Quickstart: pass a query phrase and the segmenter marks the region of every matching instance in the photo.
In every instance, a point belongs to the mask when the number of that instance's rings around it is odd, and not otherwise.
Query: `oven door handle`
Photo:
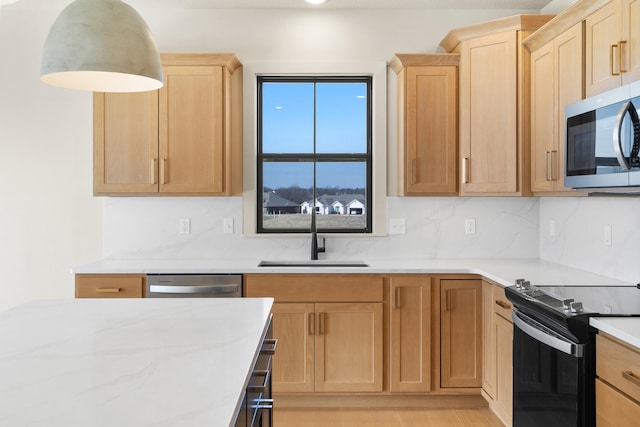
[[[232,285],[196,285],[192,286],[178,285],[149,285],[149,292],[156,293],[188,294],[229,294],[238,292],[239,288],[239,285],[234,284]]]
[[[578,358],[582,358],[584,353],[584,348],[583,344],[576,344],[556,334],[548,328],[531,318],[518,311],[514,310],[512,314],[514,325],[518,327],[521,331],[540,342],[541,342],[555,349],[564,353]]]

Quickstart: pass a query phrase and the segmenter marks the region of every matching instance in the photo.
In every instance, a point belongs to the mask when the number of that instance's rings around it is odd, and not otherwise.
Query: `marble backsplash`
[[[539,253],[539,203],[537,198],[410,198],[388,197],[387,202],[387,218],[404,218],[406,222],[406,234],[375,237],[353,236],[328,236],[326,243],[327,251],[321,258],[336,259],[477,258],[537,258]],[[200,259],[204,258],[233,259],[244,258],[267,259],[309,259],[310,235],[286,237],[242,236],[242,198],[181,197],[177,198],[104,198],[104,258],[109,259]],[[463,232],[466,218],[476,219],[476,235],[468,235]],[[179,234],[179,220],[188,218],[191,222],[191,234]],[[233,218],[234,234],[223,234],[223,222],[224,218]]]
[[[386,199],[388,219],[405,218],[406,234],[377,237],[349,236],[329,236],[326,243],[327,253],[319,256],[328,259],[361,259],[365,260],[420,258],[539,258],[634,283],[640,281],[640,198],[628,197],[468,198],[462,197],[428,198],[390,197]],[[188,197],[184,198],[104,198],[104,259],[239,259],[244,258],[267,259],[308,259],[310,250],[309,235],[285,237],[242,236],[242,197],[223,198]],[[476,219],[476,235],[464,234],[464,221],[468,218]],[[179,235],[179,219],[191,219],[191,234]],[[234,224],[234,234],[223,234],[223,221],[232,217]],[[608,224],[611,228],[611,246],[604,245],[604,228]]]
[[[640,197],[584,197],[540,198],[540,258],[634,283],[640,282]],[[611,227],[611,246],[605,244],[605,226]]]

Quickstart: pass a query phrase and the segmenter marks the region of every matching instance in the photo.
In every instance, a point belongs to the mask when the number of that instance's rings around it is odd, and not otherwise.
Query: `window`
[[[257,227],[258,233],[308,233],[311,228],[311,214],[315,211],[317,231],[336,233],[372,233],[372,197],[371,76],[360,77],[258,77],[258,82]]]

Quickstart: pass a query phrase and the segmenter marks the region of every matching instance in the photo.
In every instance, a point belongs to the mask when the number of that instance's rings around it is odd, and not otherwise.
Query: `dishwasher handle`
[[[232,294],[239,292],[240,287],[238,284],[226,285],[218,285],[220,284],[212,285],[156,285],[149,285],[149,291],[153,293],[174,294],[213,294],[217,295]]]
[[[536,340],[566,354],[579,358],[582,358],[584,354],[584,345],[575,343],[570,341],[551,330],[530,317],[514,309],[512,315],[514,326],[518,327],[521,331]]]

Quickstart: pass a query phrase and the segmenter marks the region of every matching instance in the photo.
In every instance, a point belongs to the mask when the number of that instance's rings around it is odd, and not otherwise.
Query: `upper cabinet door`
[[[623,7],[622,18],[623,40],[627,40],[621,47],[622,63],[622,67],[625,72],[623,74],[623,83],[629,83],[640,79],[640,0],[623,0]]]
[[[94,195],[102,195],[120,193],[152,193],[157,191],[158,129],[158,91],[133,93],[94,93]]]
[[[457,190],[457,88],[457,66],[417,66],[406,68],[406,106],[405,177],[405,195],[455,194]]]
[[[508,31],[477,38],[462,43],[460,73],[460,154],[462,159],[461,168],[461,194],[480,193],[515,193],[518,189],[517,165],[518,161],[517,153],[518,141],[517,124],[518,116],[517,79],[518,62],[517,47],[517,31]]]
[[[224,131],[223,108],[223,69],[218,66],[171,66],[164,68],[165,85],[160,91],[159,108],[160,124],[159,140],[160,154],[160,193],[221,193],[224,188]]]
[[[586,39],[585,44],[586,58],[586,96],[589,97],[619,86],[622,81],[621,77],[620,58],[621,52],[619,43],[622,39],[622,13],[621,0],[613,0],[586,18],[585,23]]]

